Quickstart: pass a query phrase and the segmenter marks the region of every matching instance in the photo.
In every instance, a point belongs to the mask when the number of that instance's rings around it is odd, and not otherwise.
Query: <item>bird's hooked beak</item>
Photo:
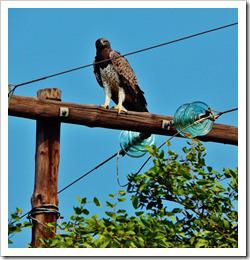
[[[105,38],[99,38],[101,39],[97,39],[96,43],[96,47],[97,49],[101,49],[105,47],[111,47],[110,42]]]

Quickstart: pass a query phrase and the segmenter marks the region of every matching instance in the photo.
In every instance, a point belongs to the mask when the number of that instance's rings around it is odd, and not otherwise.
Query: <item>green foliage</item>
[[[154,158],[154,166],[148,171],[141,175],[130,174],[129,181],[128,191],[134,194],[132,201],[135,208],[145,209],[153,216],[157,219],[161,219],[165,223],[165,227],[170,226],[166,221],[170,220],[175,227],[175,233],[171,233],[173,240],[181,239],[182,246],[189,247],[237,247],[237,236],[238,232],[237,217],[237,210],[234,205],[237,205],[237,186],[238,170],[224,169],[222,173],[216,171],[205,163],[205,147],[200,143],[196,142],[187,147],[182,148],[186,159],[180,159],[179,155],[169,149],[167,159],[161,150],[161,153],[154,147],[149,148],[149,152]],[[173,210],[173,204],[176,206]]]
[[[91,215],[87,205],[87,198],[77,198],[78,204],[69,220],[58,224],[56,237],[52,239],[42,240],[42,247],[78,247],[101,248],[105,247],[118,248],[125,248],[148,247],[154,248],[167,247],[205,247],[209,248],[230,247],[237,247],[238,226],[237,221],[238,171],[226,168],[219,172],[215,171],[211,166],[207,166],[205,160],[206,151],[201,143],[195,142],[184,148],[182,157],[170,149],[170,143],[167,143],[168,149],[166,154],[155,147],[147,147],[153,159],[154,166],[143,174],[132,174],[128,176],[129,183],[127,191],[121,190],[114,194],[109,194],[109,200],[104,203],[105,216]],[[131,202],[135,210],[134,216],[130,214],[121,207],[127,197],[126,195],[130,195]],[[20,231],[24,226],[10,225],[10,234]],[[102,207],[98,199],[94,197],[92,204],[97,207]],[[18,217],[17,211],[12,217],[14,219]]]
[[[9,234],[8,243],[11,244],[13,243],[12,238],[15,234],[20,232],[24,229],[22,228],[28,228],[32,227],[31,223],[26,221],[25,221],[21,223],[17,223],[21,216],[23,212],[22,209],[18,208],[16,208],[15,212],[11,214],[10,224],[8,226],[8,232]]]
[[[95,197],[93,200],[96,206],[100,207],[101,205],[98,199]]]

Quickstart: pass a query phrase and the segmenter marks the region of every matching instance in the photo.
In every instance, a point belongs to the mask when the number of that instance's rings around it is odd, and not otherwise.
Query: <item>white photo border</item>
[[[246,1],[2,1],[1,4],[1,250],[1,256],[101,256],[246,256],[246,158]],[[115,248],[111,249],[73,248],[8,248],[8,209],[7,205],[8,191],[8,98],[7,96],[8,90],[8,8],[238,8],[238,103],[239,107],[238,114],[238,146],[239,150],[238,154],[239,176],[239,199],[238,203],[239,213],[239,217],[238,248],[213,248],[209,249],[203,248],[136,248],[119,249]]]

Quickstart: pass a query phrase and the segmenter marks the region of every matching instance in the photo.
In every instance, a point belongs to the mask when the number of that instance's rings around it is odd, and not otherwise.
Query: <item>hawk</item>
[[[113,108],[118,110],[118,113],[129,110],[132,111],[144,112],[148,112],[147,107],[147,103],[144,96],[144,92],[140,89],[135,73],[126,59],[127,58],[122,57],[119,52],[112,50],[110,42],[106,38],[101,38],[96,41],[96,54],[94,62],[94,73],[97,80],[100,86],[104,88],[105,96],[105,103],[101,106],[108,109],[111,99],[118,105]]]

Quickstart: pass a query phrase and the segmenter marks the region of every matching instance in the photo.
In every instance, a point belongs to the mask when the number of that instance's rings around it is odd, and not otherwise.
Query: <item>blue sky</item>
[[[103,36],[109,39],[114,49],[125,53],[184,36],[238,21],[236,9],[200,9],[9,9],[9,83],[19,83],[93,62],[95,54],[95,40]],[[147,99],[149,112],[171,116],[181,104],[198,100],[205,102],[214,109],[220,111],[237,107],[238,96],[237,92],[238,86],[237,26],[229,28],[153,50],[128,57]],[[90,128],[62,123],[61,130],[61,153],[59,173],[59,189],[63,187],[76,178],[119,149],[119,131],[99,128]],[[17,206],[26,211],[30,210],[30,199],[33,191],[34,177],[35,133],[35,121],[21,118],[9,117],[9,212],[13,212]],[[92,68],[81,70],[16,89],[16,95],[35,96],[38,89],[49,87],[61,88],[63,101],[87,104],[103,104],[105,95],[95,79]],[[120,189],[116,180],[115,159],[59,195],[60,212],[66,219],[72,212],[72,207],[76,202],[76,195],[90,198],[97,197],[104,202],[109,193],[113,193]],[[207,163],[218,170],[227,167],[237,167],[237,147],[233,146],[213,143],[204,143],[207,149]],[[137,159],[126,157],[119,161],[119,169],[122,183],[126,183],[126,176],[139,168],[145,157]],[[25,231],[14,238],[14,247],[25,247],[30,241],[30,231]],[[218,123],[237,125],[237,113],[231,113],[219,118]],[[172,148],[179,152],[186,143],[186,139],[174,138]],[[159,145],[167,137],[157,136],[156,140]],[[129,201],[125,206],[130,209]]]

